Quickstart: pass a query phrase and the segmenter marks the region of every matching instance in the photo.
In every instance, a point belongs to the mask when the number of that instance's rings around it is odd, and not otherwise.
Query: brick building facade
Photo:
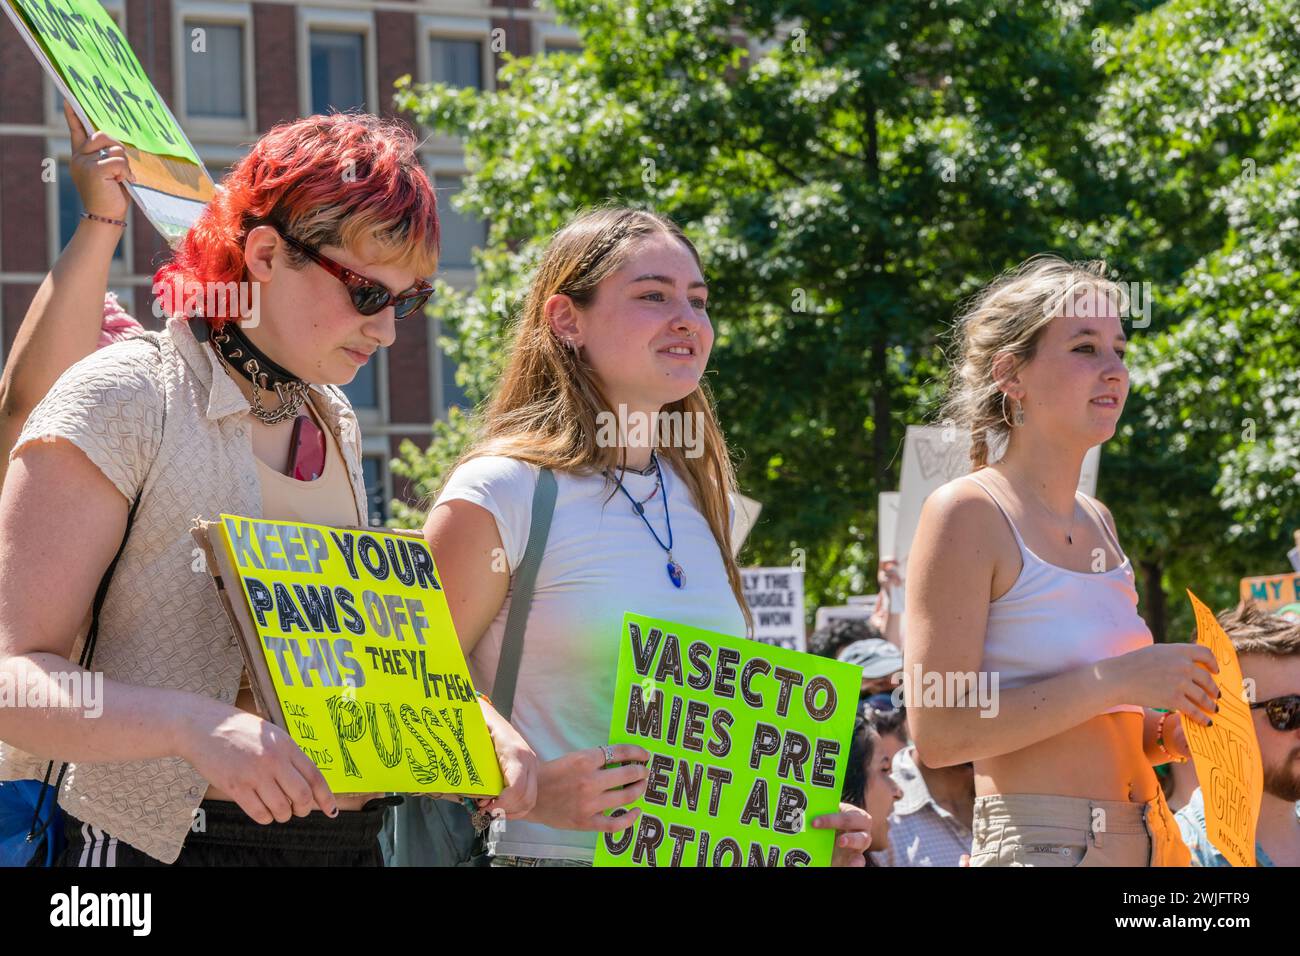
[[[491,88],[501,49],[519,55],[577,46],[576,36],[526,0],[334,0],[319,7],[291,0],[100,0],[124,32],[157,89],[166,100],[213,177],[218,180],[260,134],[278,122],[326,110],[360,108],[390,116],[392,83],[400,76]],[[57,92],[7,17],[0,17],[0,345],[6,358],[37,286],[76,227],[80,203],[67,171],[70,143]],[[436,346],[438,331],[432,318],[400,322],[396,344],[362,369],[348,390],[363,427],[366,470],[374,520],[387,517],[389,498],[410,498],[404,483],[390,475],[388,464],[404,438],[426,446],[435,420],[460,400],[451,368]],[[421,155],[437,189],[444,238],[440,276],[457,286],[473,283],[470,250],[483,241],[484,225],[457,214],[448,203],[465,173],[460,142],[423,131]],[[110,286],[147,328],[160,325],[152,314],[151,277],[166,256],[166,244],[134,207],[111,271]],[[41,175],[56,160],[54,182]]]

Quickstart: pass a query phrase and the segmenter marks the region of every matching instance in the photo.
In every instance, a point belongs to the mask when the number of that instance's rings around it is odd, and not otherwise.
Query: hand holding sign
[[[612,747],[613,765],[606,766],[604,750],[598,747],[570,753],[542,765],[537,805],[530,819],[555,828],[617,833],[636,823],[641,812],[638,808],[622,814],[621,809],[645,796],[648,775],[646,764],[651,754],[639,746],[625,744]],[[611,815],[605,815],[610,811],[621,811]]]
[[[816,817],[810,821],[813,828],[836,831],[836,840],[831,862],[832,867],[863,867],[867,864],[863,855],[870,845],[870,831],[873,820],[866,811],[851,804],[841,802],[839,812]]]
[[[1218,692],[1213,675],[1220,670],[1213,653],[1204,646],[1188,644],[1155,644],[1102,662],[1099,666],[1103,673],[1118,673],[1122,691],[1115,702],[1180,712],[1190,717],[1196,724],[1209,726],[1215,717]]]
[[[108,132],[117,139],[153,153],[180,157],[201,165],[176,121],[159,96],[123,34],[101,4],[92,0],[12,0],[12,6],[57,71],[58,79],[77,100],[97,128]]]
[[[125,186],[149,220],[172,245],[180,241],[216,190],[193,148],[133,52],[124,35],[98,0],[0,0],[0,6],[65,98],[65,105],[81,119],[73,130],[73,153],[95,158],[85,166],[97,175]],[[126,209],[107,193],[91,197],[77,173],[77,157],[73,155],[73,174],[89,213],[119,220]],[[77,138],[92,128],[105,134],[103,140],[93,136],[83,144]],[[106,148],[111,152],[101,161],[98,152]]]
[[[121,184],[133,180],[125,150],[121,144],[102,131],[88,137],[84,127],[66,99],[63,104],[65,119],[68,125],[72,149],[70,172],[83,206],[87,212],[103,217],[122,219],[126,214],[130,201]],[[101,149],[106,154],[101,157]]]
[[[179,753],[210,782],[232,798],[251,819],[261,824],[287,821],[293,816],[306,816],[317,808],[332,818],[337,812],[337,803],[320,770],[312,763],[287,732],[253,714],[215,701],[206,701],[196,708],[187,703]]]
[[[337,793],[452,793],[480,797],[501,796],[504,783],[495,744],[518,746],[522,739],[499,728],[494,742],[465,663],[434,562],[422,537],[372,528],[350,529],[223,515],[218,523],[199,522],[192,533],[209,554],[208,566],[236,630],[260,711],[288,732]],[[511,759],[523,789],[507,796],[501,809],[527,810],[526,760]]]
[[[870,817],[863,811],[842,805],[840,797],[861,678],[861,667],[743,639],[628,613],[624,619],[610,735],[617,761],[635,743],[635,752],[650,758],[643,783],[629,771],[623,788],[641,794],[636,807],[597,840],[596,866],[784,866],[852,865],[869,843]],[[626,804],[629,795],[606,794],[610,807]]]
[[[529,815],[537,802],[539,759],[523,737],[487,701],[481,701],[481,709],[494,747],[505,787],[497,797],[477,800],[480,809],[494,815],[499,814],[511,819]]]
[[[1219,713],[1212,728],[1190,723],[1185,729],[1204,800],[1207,838],[1235,866],[1256,866],[1256,831],[1263,793],[1262,760],[1238,659],[1233,645],[1209,608],[1188,591],[1197,621],[1198,647],[1210,652],[1216,660],[1217,685],[1222,692]]]

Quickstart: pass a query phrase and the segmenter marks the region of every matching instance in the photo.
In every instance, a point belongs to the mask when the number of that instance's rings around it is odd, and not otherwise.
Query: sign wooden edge
[[[251,677],[250,681],[259,712],[264,717],[287,731],[288,725],[276,691],[244,593],[228,549],[222,546],[216,546],[209,534],[209,529],[220,525],[218,521],[197,521],[190,534],[206,554],[206,566],[219,598],[225,609],[246,667]],[[231,585],[238,594],[237,600],[231,597]]]

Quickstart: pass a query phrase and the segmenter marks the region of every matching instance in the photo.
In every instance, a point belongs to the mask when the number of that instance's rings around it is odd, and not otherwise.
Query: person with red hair
[[[154,290],[167,321],[163,333],[145,333],[87,355],[64,373],[30,414],[14,446],[0,499],[0,678],[35,692],[42,705],[0,709],[0,778],[39,778],[59,760],[58,802],[68,811],[68,841],[60,865],[380,865],[379,834],[391,797],[332,794],[320,772],[285,731],[259,717],[231,626],[190,534],[193,519],[225,513],[333,525],[368,524],[357,419],[341,389],[375,353],[395,340],[395,321],[421,314],[437,259],[439,234],[435,198],[406,125],[366,115],[333,114],[278,125],[254,144],[156,277]],[[526,814],[535,800],[536,755],[486,701],[482,702],[507,788],[482,808],[507,817]],[[307,474],[295,469],[290,446],[295,435],[317,434],[325,456]],[[69,660],[89,643],[96,675]],[[88,688],[73,707],[72,686]]]

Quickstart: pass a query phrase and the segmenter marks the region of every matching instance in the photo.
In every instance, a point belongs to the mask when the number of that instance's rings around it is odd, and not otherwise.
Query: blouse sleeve
[[[515,571],[524,554],[530,529],[532,504],[539,468],[524,462],[503,456],[483,456],[466,461],[455,470],[434,505],[451,500],[464,500],[482,507],[492,515],[497,526],[511,574]]]
[[[30,444],[64,439],[79,448],[96,467],[108,477],[129,502],[135,499],[161,442],[163,397],[160,382],[160,360],[157,348],[148,342],[133,340],[104,348],[86,357],[66,370],[32,411],[8,457],[11,463]]]

